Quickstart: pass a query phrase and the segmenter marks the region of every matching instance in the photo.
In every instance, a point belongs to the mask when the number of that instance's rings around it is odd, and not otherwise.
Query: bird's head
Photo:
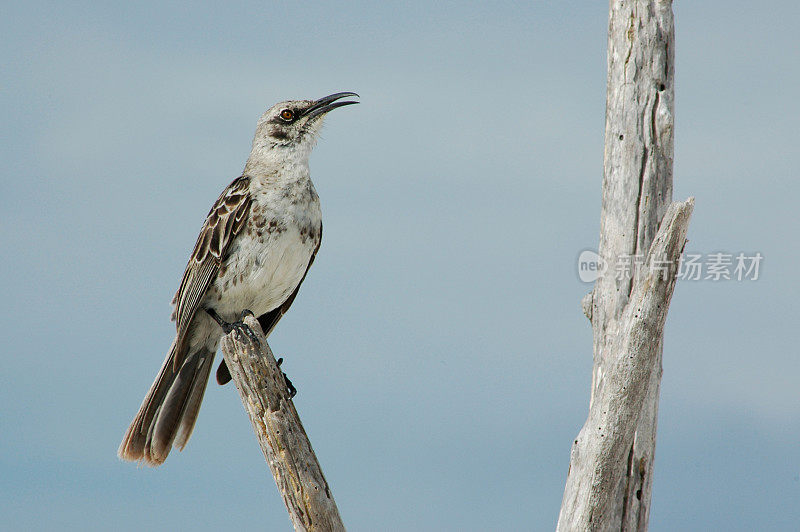
[[[344,106],[360,102],[344,99],[350,97],[359,97],[355,92],[340,92],[315,100],[290,100],[277,103],[263,114],[258,122],[251,155],[251,159],[255,158],[268,160],[272,159],[304,157],[307,159],[319,133],[325,115],[332,110]]]

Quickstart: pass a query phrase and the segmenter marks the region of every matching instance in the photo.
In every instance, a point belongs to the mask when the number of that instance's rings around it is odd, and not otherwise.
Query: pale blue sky
[[[607,6],[600,1],[492,5],[459,2],[314,4],[228,3],[224,8],[183,3],[5,3],[0,18],[0,158],[0,245],[4,251],[2,330],[5,343],[0,394],[0,514],[11,529],[288,529],[288,519],[234,388],[210,385],[191,443],[158,470],[140,469],[115,458],[119,440],[159,367],[173,334],[168,306],[205,213],[220,191],[244,166],[257,117],[279,99],[317,97],[343,89],[360,92],[363,104],[333,112],[312,160],[312,176],[322,199],[325,224],[324,244],[297,300],[270,340],[299,391],[296,402],[349,530],[552,530],[557,518],[572,440],[586,417],[591,365],[591,332],[579,302],[590,286],[579,282],[574,265],[580,250],[597,246],[605,96]],[[797,235],[800,56],[797,43],[797,3],[706,2],[677,2],[675,199],[697,196],[687,249],[699,252],[760,252],[765,257],[758,282],[681,282],[668,317],[651,530],[788,530],[800,521],[800,363],[796,343],[799,251]]]

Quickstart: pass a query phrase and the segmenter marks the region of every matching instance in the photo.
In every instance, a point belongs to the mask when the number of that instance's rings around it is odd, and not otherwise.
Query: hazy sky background
[[[291,311],[269,341],[300,391],[295,400],[349,530],[551,530],[557,519],[572,442],[588,412],[592,335],[579,301],[591,287],[578,281],[575,263],[580,250],[597,247],[605,103],[607,6],[604,2],[466,3],[349,3],[347,7],[308,3],[230,2],[221,7],[155,2],[4,3],[0,18],[0,158],[0,246],[4,252],[2,331],[5,342],[0,393],[0,513],[12,529],[289,529],[288,519],[233,386],[210,384],[192,441],[157,470],[118,461],[116,448],[175,334],[168,307],[205,214],[223,187],[241,172],[259,115],[279,99],[319,97],[342,89],[360,92],[363,104],[332,112],[312,160],[312,175],[322,200],[326,232],[321,251]],[[680,282],[668,316],[651,530],[789,530],[800,522],[800,362],[796,340],[800,253],[797,234],[800,57],[797,41],[798,3],[706,2],[677,2],[675,199],[697,196],[687,250],[764,255],[759,281]]]

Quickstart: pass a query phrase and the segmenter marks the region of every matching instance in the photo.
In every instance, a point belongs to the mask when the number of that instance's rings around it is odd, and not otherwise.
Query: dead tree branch
[[[222,352],[233,379],[252,424],[254,431],[286,506],[295,531],[345,531],[330,489],[291,399],[282,373],[276,362],[257,320],[248,316],[244,321],[254,332],[261,346],[256,345],[247,336],[235,330],[222,339]]]
[[[589,415],[572,448],[569,471],[557,529],[561,530],[645,530],[649,519],[661,370],[663,327],[674,286],[679,261],[694,200],[671,205],[672,186],[674,105],[674,27],[671,0],[610,0],[608,36],[608,69],[603,187],[599,255],[605,268],[582,305],[592,324],[594,361]]]
[[[589,416],[573,445],[567,482],[558,525],[558,530],[632,530],[646,528],[646,521],[631,528],[624,524],[626,505],[630,504],[620,486],[626,487],[633,468],[633,444],[639,421],[654,382],[660,379],[661,342],[667,313],[676,280],[677,269],[695,199],[691,198],[685,202],[676,202],[670,206],[637,278],[627,306],[619,321],[619,327],[610,342],[600,374],[601,383],[590,407]],[[637,465],[637,469],[651,475],[652,460]],[[641,504],[641,491],[633,495]]]

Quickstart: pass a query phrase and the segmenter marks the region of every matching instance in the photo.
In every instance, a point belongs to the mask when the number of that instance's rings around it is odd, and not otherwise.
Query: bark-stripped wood
[[[671,0],[610,0],[606,121],[599,256],[606,267],[583,302],[584,311],[592,323],[594,361],[589,416],[573,445],[568,476],[558,524],[558,530],[646,530],[649,517],[661,369],[663,328],[677,273],[677,267],[694,201],[670,204],[672,195],[674,100],[674,27]],[[629,256],[647,260],[631,259],[631,267],[617,268]],[[671,266],[663,276],[661,261],[668,261]]]
[[[235,330],[223,338],[221,345],[224,358],[251,422],[260,445],[288,511],[295,531],[341,531],[345,530],[332,494],[291,399],[288,394],[284,377],[276,362],[257,320],[253,317],[246,317],[245,322],[254,332],[261,345],[255,345],[248,336]]]

